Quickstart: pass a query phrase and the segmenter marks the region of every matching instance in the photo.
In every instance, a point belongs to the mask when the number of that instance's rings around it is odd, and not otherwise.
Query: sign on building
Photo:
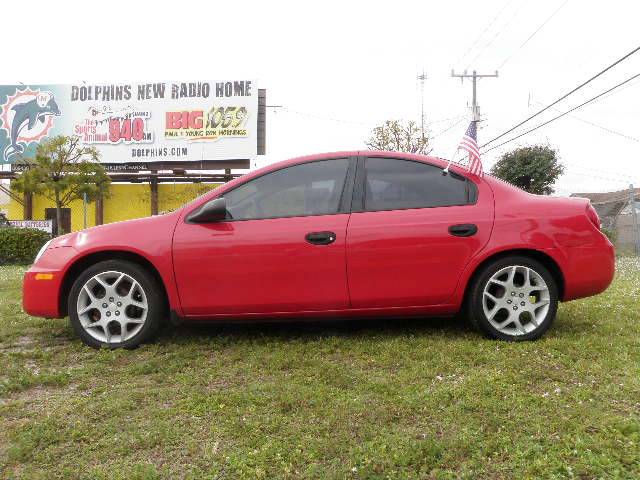
[[[83,144],[96,147],[101,155],[101,161],[108,166],[150,164],[156,162],[252,159],[256,157],[258,140],[258,90],[255,80],[222,80],[216,81],[59,85],[0,85],[0,163],[13,164],[20,159],[32,157],[39,142],[56,135],[78,135]]]
[[[36,229],[44,231],[52,235],[52,220],[8,220],[12,227],[17,228],[25,228]]]

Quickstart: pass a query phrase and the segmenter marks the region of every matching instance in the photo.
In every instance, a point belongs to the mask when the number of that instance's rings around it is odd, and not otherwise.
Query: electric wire
[[[596,74],[586,81],[576,87],[553,102],[532,115],[531,115],[521,122],[495,137],[481,146],[481,148],[485,147],[515,130],[532,119],[536,117],[568,97],[588,84],[608,71],[634,54],[640,50],[640,45]]]
[[[502,69],[506,63],[532,39],[552,18],[567,4],[569,0],[565,0],[542,24],[538,26],[536,30],[515,50],[502,62],[498,68],[498,70]]]
[[[640,77],[640,72],[630,77],[607,90],[593,97],[577,106],[570,109],[554,117],[549,120],[538,125],[508,140],[483,151],[481,153],[485,153],[511,142],[545,126],[554,121],[559,119],[580,108],[595,101],[610,92],[628,83],[636,78]],[[483,148],[491,142],[488,142],[479,148]],[[544,108],[545,110],[552,107],[550,106]]]
[[[455,64],[460,64],[475,47],[483,36],[490,28],[500,16],[503,12],[514,0],[508,0],[498,12],[486,26],[476,38],[469,48],[465,52],[458,60]]]
[[[491,46],[496,39],[509,27],[527,1],[525,0],[518,7],[513,13],[513,14],[509,19],[482,48],[478,51],[476,55],[467,65],[464,70],[469,69],[470,65],[476,62],[480,58],[487,48]]]
[[[444,129],[430,137],[430,140],[432,140],[447,132],[453,128],[461,123],[466,117],[466,115],[457,118],[457,121],[456,121]]]
[[[314,119],[322,121],[326,121],[349,124],[371,127],[379,126],[378,124],[361,122],[352,120],[341,119],[330,117],[326,117],[307,112],[304,112],[291,109],[287,107],[281,107],[284,112]],[[444,118],[425,122],[425,126],[429,126],[440,123],[450,121],[454,121],[464,117],[467,115],[460,115],[452,117]]]
[[[574,115],[568,115],[569,117],[602,130],[609,133],[613,134],[632,141],[640,143],[640,139],[624,133],[615,130],[610,128]],[[562,111],[554,108],[553,110],[559,113]],[[538,104],[543,105],[541,102],[534,102]]]

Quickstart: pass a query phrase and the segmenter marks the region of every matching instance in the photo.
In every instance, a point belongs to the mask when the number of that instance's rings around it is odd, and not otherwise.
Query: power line
[[[640,143],[640,139],[623,133],[604,126],[596,123],[574,115],[568,115],[569,117],[584,123],[595,127],[612,134]],[[557,109],[552,109],[557,112],[561,111]],[[540,102],[534,102],[542,105],[544,105]]]
[[[293,114],[315,119],[319,120],[336,122],[340,123],[358,125],[362,126],[371,127],[375,124],[348,120],[329,117],[325,117],[311,113],[294,110],[285,106],[281,108],[286,112]]]
[[[609,170],[604,170],[586,166],[572,162],[569,162],[563,159],[562,163],[570,168],[576,168],[588,171],[589,172],[607,176],[610,178],[617,177],[620,179],[624,179],[625,182],[635,177],[624,173],[616,173]]]
[[[611,177],[595,175],[591,173],[582,173],[574,171],[570,171],[569,174],[571,175],[575,175],[593,179],[604,180],[609,182],[618,184],[625,183],[625,184],[629,182],[629,179],[632,179],[632,177],[627,177],[623,179],[622,177],[615,178]]]
[[[482,37],[489,29],[495,22],[506,8],[514,1],[512,0],[508,0],[493,18],[485,27],[471,45],[465,52],[458,60],[455,64],[459,64],[473,49],[477,45],[479,41]]]
[[[504,145],[547,125],[552,122],[559,119],[580,108],[594,101],[612,91],[636,78],[640,77],[640,73],[638,73],[618,84],[575,107],[560,114],[543,123],[536,126],[504,142],[483,151],[482,153],[486,153],[494,149]],[[481,147],[482,148],[492,142],[489,142]],[[545,110],[551,107],[549,105]]]
[[[635,178],[632,175],[616,174],[609,171],[604,171],[591,168],[564,161],[561,163],[569,170],[568,174],[594,179],[605,180],[614,183],[627,183]],[[585,172],[575,171],[576,168],[584,170]],[[492,166],[498,162],[494,162]]]
[[[640,81],[636,81],[638,82],[633,82],[631,83],[626,85],[619,90],[618,90],[607,95],[600,99],[599,101],[603,100],[609,97],[610,96],[618,94],[625,90],[638,84]]]
[[[520,50],[549,22],[568,2],[570,0],[566,0],[536,29],[516,50],[515,50],[502,62],[498,68],[498,70],[502,69],[505,64]]]
[[[640,143],[640,139],[609,128],[590,121],[579,117],[574,115],[569,115],[570,117],[582,122],[600,129],[604,131],[621,137],[632,141]]]
[[[640,50],[640,45],[634,49],[589,79],[562,96],[550,104],[511,128],[482,145],[481,148],[485,147],[508,134],[530,120],[534,118],[568,97],[589,83],[605,73]]]
[[[430,140],[432,140],[436,138],[450,130],[461,123],[466,117],[466,115],[461,115],[463,116],[458,117],[457,121],[454,122],[450,125],[441,131],[437,133],[430,138]]]
[[[466,114],[462,114],[457,116],[441,119],[436,120],[428,122],[427,121],[427,125],[432,125],[438,123],[446,122],[449,121],[453,121],[466,117]]]
[[[490,47],[497,38],[506,30],[516,17],[522,8],[527,2],[526,1],[522,2],[509,19],[496,33],[484,46],[468,64],[465,68],[465,70],[469,68],[471,64],[475,63],[480,57],[488,47]]]
[[[368,123],[351,120],[328,117],[323,116],[312,113],[295,110],[285,106],[277,106],[280,108],[286,113],[297,115],[323,121],[327,121],[348,124],[363,126],[371,128],[380,125],[375,123]],[[425,127],[426,127],[440,123],[459,119],[461,116],[459,116],[444,118],[431,121],[425,123]]]

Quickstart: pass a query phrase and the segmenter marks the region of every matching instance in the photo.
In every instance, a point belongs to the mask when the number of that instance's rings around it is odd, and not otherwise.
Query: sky
[[[483,118],[478,134],[480,144],[510,128],[640,45],[637,30],[640,2],[629,0],[531,0],[361,1],[286,2],[282,1],[203,2],[125,1],[93,2],[32,0],[27,4],[10,1],[3,5],[4,68],[0,68],[0,83],[95,83],[247,78],[258,80],[260,88],[267,88],[267,104],[283,106],[267,110],[267,155],[255,162],[260,165],[304,154],[365,148],[371,129],[388,119],[420,120],[422,94],[417,75],[425,70],[424,109],[434,155],[450,158],[470,120],[471,82],[452,78],[450,70],[500,74],[497,78],[485,78],[478,82],[478,100]],[[508,149],[543,142],[555,148],[567,170],[557,183],[557,193],[622,190],[632,182],[640,187],[640,77],[597,102],[483,156],[486,171]],[[523,127],[532,127],[640,72],[640,51],[633,56]]]

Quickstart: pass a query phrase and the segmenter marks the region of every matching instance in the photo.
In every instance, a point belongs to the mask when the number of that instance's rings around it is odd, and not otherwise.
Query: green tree
[[[57,136],[40,143],[37,148],[35,158],[22,160],[26,167],[25,171],[12,182],[12,186],[16,191],[42,195],[54,202],[56,210],[57,235],[62,234],[61,219],[61,210],[75,200],[80,199],[86,194],[88,201],[94,201],[98,196],[108,194],[110,180],[104,168],[99,162],[99,154],[95,147],[81,146],[79,137],[73,136]]]
[[[554,192],[553,186],[560,175],[564,173],[565,167],[559,162],[556,150],[546,145],[535,145],[516,149],[504,154],[491,170],[491,174],[531,193],[548,195]]]
[[[429,143],[429,139],[427,135],[422,135],[421,129],[415,121],[388,120],[382,125],[374,128],[366,144],[370,149],[375,150],[393,151],[422,154],[428,154],[431,150]]]

